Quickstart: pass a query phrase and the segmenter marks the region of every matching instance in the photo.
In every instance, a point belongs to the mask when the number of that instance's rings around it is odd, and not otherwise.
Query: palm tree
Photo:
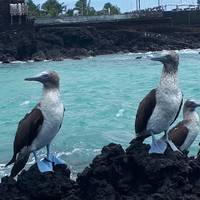
[[[57,0],[48,0],[42,5],[42,9],[47,12],[48,15],[53,16],[58,16],[61,12],[62,14],[62,11],[64,7],[64,5],[63,5],[64,3],[60,4]]]

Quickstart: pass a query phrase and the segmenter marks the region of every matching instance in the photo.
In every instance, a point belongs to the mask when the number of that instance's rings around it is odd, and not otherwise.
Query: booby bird
[[[193,100],[187,100],[184,105],[183,110],[183,120],[176,125],[175,127],[170,130],[168,134],[169,135],[169,139],[182,151],[190,149],[189,148],[192,144],[199,133],[200,131],[200,122],[198,113],[196,112],[196,108],[199,107],[200,107],[200,104]]]
[[[30,153],[33,153],[39,169],[42,172],[49,171],[53,171],[53,167],[52,163],[57,164],[62,164],[65,162],[60,159],[50,154],[50,144],[53,139],[56,135],[61,127],[64,115],[64,108],[63,104],[60,99],[59,82],[59,78],[58,74],[54,71],[50,71],[46,72],[43,72],[37,76],[24,79],[27,81],[35,81],[39,82],[43,84],[43,93],[42,97],[40,101],[30,113],[28,114],[19,122],[14,142],[14,153],[12,158],[6,166],[15,163],[11,171],[11,177],[15,177],[25,166],[29,158]],[[38,160],[36,153],[36,151],[44,147],[46,146],[47,150],[47,158],[41,161]]]
[[[173,50],[167,54],[159,57],[154,57],[150,60],[159,61],[163,64],[163,68],[161,77],[160,82],[157,88],[150,91],[146,96],[140,103],[137,112],[135,123],[136,140],[143,142],[144,139],[152,135],[152,144],[149,153],[158,153],[163,154],[167,147],[167,142],[171,146],[175,146],[171,142],[166,135],[166,142],[165,141],[161,140],[156,140],[155,134],[159,134],[164,131],[165,135],[169,128],[174,122],[178,116],[181,108],[183,100],[183,96],[178,84],[178,74],[179,56]],[[173,150],[177,150],[173,147],[172,148]]]

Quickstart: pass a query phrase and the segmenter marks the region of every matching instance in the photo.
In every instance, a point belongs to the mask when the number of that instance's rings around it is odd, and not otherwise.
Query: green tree
[[[88,0],[78,0],[75,5],[75,9],[78,9],[81,15],[87,15],[91,16],[96,14],[96,9],[95,11],[94,7],[90,7],[90,0],[86,1]]]
[[[35,17],[40,16],[40,8],[39,10],[40,5],[35,5],[32,0],[27,0],[28,10],[28,15],[30,16],[34,16]]]
[[[87,10],[87,14],[88,16],[92,16],[96,15],[96,9],[95,11],[94,7],[88,7]]]
[[[79,10],[81,15],[87,15],[87,0],[78,0],[75,5],[75,8]]]
[[[68,9],[66,14],[69,16],[73,16],[73,9]]]
[[[47,14],[50,16],[54,16],[52,17],[58,16],[61,12],[62,14],[63,7],[63,3],[61,4],[56,0],[48,0],[42,5],[42,9],[47,12]]]
[[[105,4],[103,8],[104,11],[105,9],[107,13],[111,15],[120,14],[120,8],[118,6],[112,5],[112,4],[108,2],[108,3]]]

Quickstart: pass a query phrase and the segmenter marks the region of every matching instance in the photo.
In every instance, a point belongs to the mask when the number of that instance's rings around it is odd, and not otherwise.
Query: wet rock
[[[1,58],[2,63],[7,64],[13,61],[15,61],[15,58],[14,57],[9,55],[10,54],[4,54],[6,55],[2,55]]]
[[[64,59],[64,55],[62,53],[59,49],[51,49],[53,50],[49,49],[51,50],[46,51],[45,55],[47,60],[60,61],[62,61]]]
[[[45,52],[40,51],[35,53],[32,55],[32,60],[37,61],[35,62],[43,61],[47,58],[46,57],[44,53]]]
[[[117,53],[121,52],[125,53],[132,52],[140,52],[176,49],[176,50],[187,48],[195,49],[200,48],[199,36],[200,28],[176,26],[172,27],[171,26],[158,24],[142,26],[138,24],[113,24],[111,23],[107,24],[102,23],[100,24],[90,24],[86,26],[77,25],[73,27],[68,26],[54,27],[34,27],[14,30],[9,30],[0,32],[0,61],[4,61],[5,64],[11,61],[7,58],[7,54],[15,60],[20,60],[24,61],[32,59],[39,61],[44,59],[55,60],[62,60],[65,58],[85,58],[83,57]],[[36,55],[42,52],[46,55]]]
[[[88,55],[93,56],[95,56],[96,55],[94,51],[93,50],[89,50],[88,53]]]
[[[87,49],[81,48],[72,48],[70,49],[65,52],[65,56],[68,58],[79,59],[89,56]]]

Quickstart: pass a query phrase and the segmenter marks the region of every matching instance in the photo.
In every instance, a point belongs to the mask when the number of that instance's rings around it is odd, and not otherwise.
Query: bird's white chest
[[[49,144],[58,132],[62,123],[64,112],[64,107],[58,96],[59,95],[57,95],[53,93],[49,93],[44,96],[40,103],[40,108],[42,112],[44,119],[42,127],[38,135],[35,140],[34,140],[32,145],[33,149],[39,149]]]
[[[60,126],[60,122],[62,122],[63,115],[63,111],[64,109],[63,104],[59,101],[61,100],[55,100],[52,98],[48,98],[41,102],[41,109],[44,117],[44,121],[47,121],[45,122],[50,124],[48,125],[52,128],[57,127],[59,123]]]
[[[167,131],[174,120],[179,110],[182,99],[182,95],[181,91],[177,88],[176,87],[174,88],[167,87],[163,88],[161,87],[157,89],[156,94],[156,105],[152,115],[147,125],[147,129],[150,130],[154,131],[153,132],[158,134],[162,132],[163,131]]]
[[[180,148],[180,150],[188,150],[189,148],[196,138],[200,131],[200,126],[199,117],[197,113],[195,113],[194,116],[194,118],[190,120],[190,122],[186,124],[186,128],[187,127],[189,131],[187,136],[184,142]]]

